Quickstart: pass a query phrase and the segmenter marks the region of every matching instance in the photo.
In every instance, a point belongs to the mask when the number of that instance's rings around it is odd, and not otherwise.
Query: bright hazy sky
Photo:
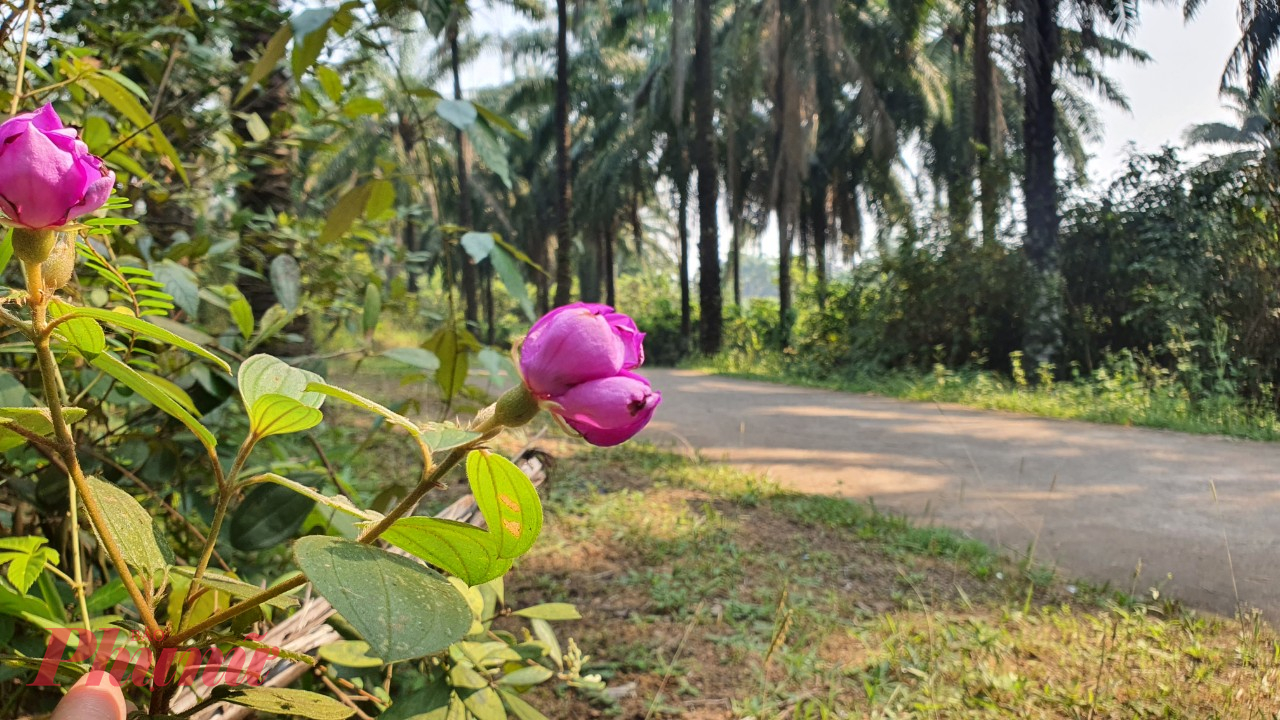
[[[1152,61],[1143,66],[1127,62],[1113,64],[1109,72],[1129,96],[1132,113],[1109,107],[1102,110],[1105,138],[1101,146],[1092,148],[1094,155],[1090,168],[1094,181],[1105,180],[1121,166],[1127,145],[1132,142],[1141,151],[1155,150],[1167,143],[1181,144],[1182,132],[1191,124],[1214,120],[1233,120],[1232,112],[1224,109],[1217,92],[1222,71],[1239,34],[1236,12],[1238,0],[1208,0],[1192,23],[1184,23],[1180,7],[1146,6],[1131,42],[1152,56]]]
[[[1222,70],[1239,34],[1236,13],[1239,0],[1207,0],[1194,21],[1184,24],[1179,0],[1173,6],[1146,4],[1136,31],[1129,41],[1153,56],[1145,66],[1129,62],[1113,62],[1108,71],[1130,98],[1132,113],[1108,106],[1101,107],[1105,138],[1102,143],[1089,148],[1094,156],[1090,168],[1093,181],[1105,180],[1121,168],[1126,148],[1131,142],[1141,151],[1153,151],[1167,143],[1181,144],[1182,133],[1191,124],[1213,120],[1232,120],[1233,115],[1222,107],[1217,91]],[[507,35],[527,27],[527,23],[504,8],[490,8],[482,4],[476,7],[473,26],[495,36]],[[497,53],[485,53],[465,71],[465,84],[471,86],[496,84],[512,77]]]

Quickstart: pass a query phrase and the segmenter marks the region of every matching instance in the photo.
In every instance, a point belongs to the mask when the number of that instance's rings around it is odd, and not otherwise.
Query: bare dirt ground
[[[765,474],[792,490],[872,500],[878,507],[954,528],[1013,552],[1059,568],[1061,573],[1149,596],[1153,587],[1194,607],[1230,614],[1240,608],[1258,608],[1272,622],[1280,621],[1280,445],[1040,418],[715,377],[691,371],[646,369],[645,373],[664,394],[664,403],[645,437],[655,443],[699,451],[704,457]]]

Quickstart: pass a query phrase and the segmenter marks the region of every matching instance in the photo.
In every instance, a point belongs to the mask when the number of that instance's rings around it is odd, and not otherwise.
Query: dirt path
[[[1130,590],[1139,564],[1138,593],[1154,587],[1193,606],[1230,614],[1240,604],[1262,609],[1272,622],[1280,620],[1280,445],[1048,419],[713,377],[689,371],[645,369],[665,399],[646,439],[696,448],[707,457],[765,473],[791,489],[874,500],[877,505],[959,529],[1020,554],[1033,547],[1036,561],[1057,565],[1069,577],[1080,577]]]

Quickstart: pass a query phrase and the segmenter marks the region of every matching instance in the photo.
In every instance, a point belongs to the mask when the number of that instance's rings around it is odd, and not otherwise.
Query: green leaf
[[[85,317],[76,317],[73,306],[58,300],[54,300],[48,304],[48,315],[55,320],[69,314],[72,315],[72,319],[62,322],[54,328],[54,332],[71,344],[87,359],[91,359],[106,349],[106,337],[101,327],[95,320]]]
[[[316,588],[363,637],[377,656],[389,663],[416,658],[440,652],[466,635],[472,623],[471,611],[462,596],[439,574],[411,560],[374,547],[332,537],[308,536],[294,544],[294,555],[300,567]]]
[[[258,113],[248,113],[246,119],[245,126],[252,140],[259,143],[263,142],[270,138],[271,134],[270,129]]]
[[[242,102],[252,89],[256,86],[272,72],[284,56],[289,42],[293,35],[292,27],[286,24],[277,31],[268,42],[258,60],[253,67],[244,86],[235,97],[234,104]]]
[[[206,428],[177,400],[132,369],[109,352],[103,352],[91,360],[92,365],[115,379],[163,411],[177,419],[196,435],[206,447],[211,449],[216,446],[216,437]]]
[[[378,716],[378,720],[453,720],[449,714],[449,707],[456,698],[444,677],[440,677],[423,688],[407,695],[395,699],[391,707],[385,712]],[[465,712],[462,720],[465,720]]]
[[[537,318],[533,303],[529,295],[525,279],[514,259],[503,247],[497,247],[489,255],[490,261],[507,291],[520,307],[528,320],[533,321]]]
[[[549,621],[564,621],[581,619],[581,615],[573,604],[566,603],[545,603],[514,611],[514,614],[529,618],[537,618]]]
[[[86,602],[89,612],[95,614],[102,613],[118,605],[125,603],[129,598],[128,591],[119,577],[115,577],[108,583],[99,587],[87,598]]]
[[[453,326],[446,326],[441,328],[424,344],[426,348],[434,353],[439,360],[441,366],[436,370],[435,379],[446,398],[450,398],[457,394],[465,384],[469,367],[468,344],[463,341],[457,328]]]
[[[484,105],[477,103],[473,103],[474,107],[485,122],[492,129],[499,129],[507,133],[520,139],[528,139],[528,136],[517,128],[509,119],[489,109]]]
[[[339,641],[319,648],[319,657],[336,665],[355,668],[373,668],[380,667],[385,664],[381,659],[368,655],[369,647],[368,643],[361,641]]]
[[[382,352],[384,356],[401,363],[429,372],[440,369],[440,361],[434,353],[421,348],[394,348]]]
[[[59,561],[58,553],[52,549],[44,546],[48,542],[45,538],[33,536],[0,538],[0,565],[8,563],[6,576],[12,585],[21,593],[25,594],[37,580],[48,563],[56,565]]]
[[[50,412],[47,408],[0,408],[0,452],[4,452],[27,443],[26,438],[15,432],[3,429],[5,425],[14,425],[39,436],[46,437],[54,433]],[[84,418],[87,412],[83,409],[74,407],[64,407],[63,412],[64,421],[70,425]]]
[[[562,671],[564,664],[564,655],[553,628],[547,621],[536,618],[531,618],[530,623],[534,636],[547,648],[547,654]]]
[[[245,340],[249,339],[253,333],[255,322],[252,308],[249,302],[242,295],[231,300],[228,307],[229,312],[241,335]]]
[[[297,689],[232,686],[222,685],[216,689],[213,696],[221,701],[254,709],[258,711],[280,715],[308,718],[312,720],[344,720],[354,714],[355,710],[332,698],[316,693]]]
[[[176,384],[166,378],[147,372],[139,371],[139,375],[178,402],[182,407],[193,415],[198,415],[198,410],[189,394]]]
[[[260,438],[276,435],[296,433],[305,431],[319,425],[324,415],[317,409],[307,406],[292,398],[277,394],[268,394],[260,397],[255,401],[250,412],[250,424],[253,433]]]
[[[338,73],[330,67],[324,66],[318,66],[313,70],[323,90],[330,100],[336,104],[340,102],[344,89],[344,85]]]
[[[6,269],[12,257],[13,251],[12,240],[13,228],[6,228],[0,241],[0,274]]]
[[[174,563],[174,554],[150,514],[130,495],[118,487],[95,477],[88,477],[88,483],[101,508],[107,527],[128,564],[148,575],[159,573]]]
[[[277,547],[296,536],[304,521],[316,505],[314,499],[296,492],[289,488],[274,484],[253,486],[231,516],[229,537],[234,548],[243,551],[257,551]]]
[[[464,444],[480,436],[479,432],[469,431],[446,423],[427,423],[422,426],[422,439],[436,452],[451,449]]]
[[[389,181],[380,179],[369,182],[370,192],[365,211],[366,218],[377,219],[393,207],[396,199],[395,186]]]
[[[301,269],[296,259],[289,255],[279,255],[271,261],[269,269],[270,279],[273,291],[280,303],[290,314],[298,309],[301,297]]]
[[[294,78],[302,78],[308,68],[314,64],[323,48],[334,16],[338,9],[321,7],[306,10],[290,19],[295,38],[291,62]]]
[[[395,412],[376,402],[345,389],[323,383],[312,383],[307,386],[308,391],[317,392],[343,401],[379,415],[391,423],[407,431],[420,445],[424,454],[428,459],[434,447],[426,442],[422,429],[407,417]]]
[[[516,558],[528,551],[537,539],[543,525],[543,512],[539,496],[528,477],[506,458],[483,449],[469,453],[467,460],[467,477],[478,507],[484,516],[489,527],[499,538],[497,553],[499,558]]]
[[[488,258],[492,250],[497,246],[492,233],[468,232],[460,240],[460,244],[471,258],[478,263]]]
[[[477,110],[472,103],[461,100],[444,99],[438,102],[436,106],[436,114],[443,119],[458,129],[465,131],[477,121]]]
[[[554,671],[539,665],[527,666],[506,674],[497,682],[502,685],[521,687],[526,687],[536,685],[551,679],[554,675]]]
[[[380,290],[375,283],[369,283],[366,287],[363,307],[362,328],[366,334],[372,334],[376,329],[382,307],[382,299]]]
[[[515,716],[518,720],[549,720],[546,716],[527,702],[511,691],[504,689],[500,691],[502,702],[506,705],[511,714]]]
[[[468,712],[477,720],[507,720],[506,712],[496,690],[487,687],[471,693],[462,699]]]
[[[376,99],[367,97],[356,97],[348,101],[343,107],[342,111],[345,116],[351,119],[358,119],[361,117],[369,115],[378,115],[386,112],[386,107],[382,102]]]
[[[318,409],[323,403],[325,395],[307,391],[308,384],[315,382],[323,384],[324,379],[315,373],[295,368],[272,356],[261,354],[246,359],[241,365],[238,372],[239,390],[246,409],[252,415],[254,405],[265,395],[280,395],[297,400],[305,406]]]
[[[232,370],[227,363],[210,351],[151,322],[123,312],[85,307],[76,307],[71,309],[75,315],[96,319],[108,324],[119,326],[153,340],[171,345],[195,354],[211,362],[229,374]]]
[[[498,539],[495,534],[469,524],[435,518],[415,516],[400,519],[384,532],[381,539],[456,576],[471,586],[479,585],[506,574],[512,564],[512,559],[501,559],[497,556]]]
[[[506,150],[484,125],[477,124],[466,130],[472,146],[481,162],[491,170],[503,183],[509,190],[512,186],[511,174]]]
[[[101,74],[94,74],[86,77],[79,82],[86,84],[124,116],[140,130],[147,131],[155,148],[170,161],[174,169],[185,184],[189,184],[185,169],[176,150],[166,137],[160,127],[135,96],[111,77]]]
[[[247,598],[261,593],[263,588],[246,583],[238,579],[207,570],[201,580],[202,585],[224,593],[234,598]],[[275,608],[287,610],[298,606],[300,601],[287,595],[280,595],[264,603]],[[174,567],[170,571],[189,578],[194,578],[194,568],[186,567]]]
[[[346,192],[337,202],[328,214],[324,227],[319,237],[319,243],[323,245],[338,241],[344,237],[359,217],[363,214],[372,194],[371,183],[365,183]]]
[[[172,296],[176,305],[189,315],[196,316],[199,309],[199,289],[196,276],[190,269],[171,260],[166,259],[153,265],[151,269],[156,280],[163,284],[165,292]]]

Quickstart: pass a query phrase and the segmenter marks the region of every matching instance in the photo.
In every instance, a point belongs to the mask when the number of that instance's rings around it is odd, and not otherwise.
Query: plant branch
[[[74,438],[64,415],[58,380],[60,376],[46,329],[48,298],[43,288],[40,264],[24,264],[27,279],[35,348],[42,378],[44,393],[55,435],[57,447],[71,478],[73,487],[83,502],[91,522],[129,594],[134,601],[144,624],[154,637],[159,637],[162,631],[156,620],[153,609],[134,579],[119,545],[111,531],[102,508],[95,497],[79,464]],[[76,502],[74,493],[70,502]]]
[[[22,98],[22,92],[29,41],[29,34],[32,16],[35,11],[35,0],[28,0],[25,13],[23,32],[18,60],[14,95],[11,100],[9,112],[10,116],[16,115]]]

